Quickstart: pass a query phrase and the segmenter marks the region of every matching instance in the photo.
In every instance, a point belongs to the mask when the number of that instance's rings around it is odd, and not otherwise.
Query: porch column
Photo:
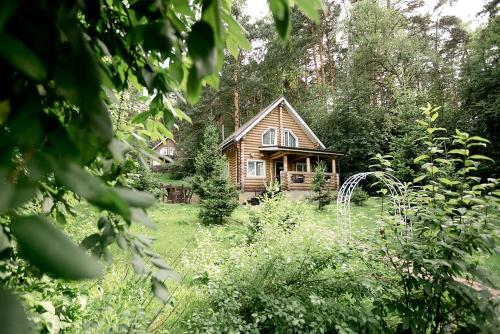
[[[285,172],[288,172],[288,158],[286,154],[284,157],[283,155],[283,168]]]
[[[334,159],[332,159],[332,173],[335,174],[336,172],[336,160]]]
[[[271,182],[274,182],[275,177],[274,168],[274,161],[270,159],[269,162],[270,179]]]
[[[307,157],[306,160],[306,169],[307,173],[310,173],[311,172],[311,168],[310,157]]]

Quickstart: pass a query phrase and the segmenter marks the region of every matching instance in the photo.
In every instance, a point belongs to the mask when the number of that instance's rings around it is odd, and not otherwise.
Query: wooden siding
[[[237,146],[233,144],[226,148],[223,153],[226,155],[228,164],[229,164],[229,178],[233,184],[238,184],[238,153]]]
[[[284,129],[290,129],[298,139],[298,148],[317,149],[320,145],[307,134],[301,126],[289,112],[284,104],[281,104],[270,112],[247,133],[241,140],[226,147],[223,152],[227,157],[229,164],[229,171],[230,179],[236,184],[240,186],[241,191],[250,192],[256,192],[264,190],[266,183],[274,179],[274,164],[276,160],[271,160],[263,154],[260,150],[262,146],[262,134],[269,128],[277,128],[276,146],[284,146]],[[295,172],[297,160],[293,161],[288,160],[288,170],[281,173],[282,186],[286,189],[295,190],[310,190],[313,173],[307,173],[304,184],[291,183],[291,172]],[[251,176],[247,176],[248,160],[260,160],[265,162],[265,176],[261,177]],[[331,183],[332,188],[338,187],[338,181]],[[297,172],[297,174],[306,174],[305,172]],[[337,180],[338,176],[336,174],[333,179]],[[299,161],[304,163],[305,159]]]
[[[298,138],[298,144],[299,148],[318,149],[319,144],[311,139],[306,133],[295,119],[291,115],[288,111],[286,107],[283,107],[282,119],[282,123],[281,136],[281,140],[280,145],[285,147],[284,138],[284,129],[290,129]]]
[[[242,179],[244,191],[260,191],[265,189],[265,184],[273,178],[274,169],[270,165],[275,163],[266,158],[260,151],[260,147],[262,147],[262,135],[267,129],[272,127],[277,128],[277,145],[284,146],[284,129],[290,129],[298,138],[300,148],[305,148],[316,149],[319,143],[313,142],[283,105],[279,105],[267,115],[247,133],[241,141],[245,148],[242,154]],[[247,176],[247,164],[248,160],[263,160],[265,163],[265,177],[251,177]],[[290,164],[288,169],[294,168],[294,164]]]
[[[242,164],[242,178],[244,191],[260,191],[265,189],[265,183],[271,180],[271,174],[270,161],[260,152],[260,148],[262,145],[262,135],[268,128],[273,127],[278,129],[277,139],[280,140],[279,119],[279,107],[277,107],[252,128],[241,140],[241,142],[244,147],[241,160]],[[265,164],[265,177],[255,177],[247,176],[247,164],[248,160],[263,160]]]

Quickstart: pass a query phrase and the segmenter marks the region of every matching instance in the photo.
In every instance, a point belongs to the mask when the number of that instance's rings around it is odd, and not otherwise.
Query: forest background
[[[197,106],[182,106],[194,120],[193,124],[181,124],[175,136],[185,155],[176,168],[178,177],[192,174],[192,159],[201,137],[203,126],[209,119],[218,123],[223,136],[227,136],[234,130],[279,96],[285,96],[300,112],[302,116],[329,149],[346,153],[340,164],[342,178],[368,169],[370,163],[368,157],[374,152],[392,152],[398,177],[405,181],[412,181],[415,171],[410,165],[419,150],[414,129],[415,120],[420,116],[418,108],[427,103],[442,106],[439,126],[452,131],[457,128],[488,138],[492,143],[484,153],[497,161],[500,153],[499,128],[499,35],[498,1],[485,2],[483,10],[474,15],[477,25],[464,22],[457,15],[437,15],[446,7],[453,6],[456,1],[440,1],[428,12],[429,3],[424,1],[337,1],[327,0],[319,24],[315,24],[297,10],[292,11],[292,26],[289,40],[285,44],[274,30],[272,19],[267,16],[257,20],[248,14],[244,2],[236,3],[232,11],[246,29],[250,41],[254,47],[252,51],[241,51],[236,60],[227,53],[222,71],[219,90],[206,89]],[[492,163],[482,165],[484,175],[499,175],[500,167]]]

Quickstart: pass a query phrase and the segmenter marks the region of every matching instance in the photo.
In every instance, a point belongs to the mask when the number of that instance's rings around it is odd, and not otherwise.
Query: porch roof
[[[340,157],[345,155],[339,152],[335,152],[330,150],[318,149],[301,148],[281,146],[262,146],[258,149],[263,153],[274,154],[278,152],[284,155],[287,154],[303,154],[309,156],[335,157]]]

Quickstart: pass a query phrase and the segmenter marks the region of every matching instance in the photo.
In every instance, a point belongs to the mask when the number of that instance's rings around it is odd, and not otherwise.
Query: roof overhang
[[[175,141],[172,138],[168,137],[164,137],[163,139],[152,148],[152,150],[154,150],[164,143],[168,142],[169,140],[173,142],[175,145]]]
[[[266,146],[264,147],[260,147],[259,150],[264,153],[268,152],[272,154],[273,153],[280,152],[292,154],[303,154],[313,156],[321,156],[340,157],[345,155],[343,153],[322,149],[316,149],[300,148],[280,146]]]
[[[325,149],[325,146],[305,122],[295,109],[292,106],[283,96],[275,101],[266,108],[257,114],[258,115],[249,121],[249,122],[238,129],[221,143],[220,148],[223,149],[231,144],[240,140],[257,124],[264,118],[273,110],[282,103],[285,105],[291,115],[308,136],[314,141],[323,149]]]
[[[287,108],[292,116],[298,123],[302,127],[306,134],[314,140],[324,149],[326,145],[324,145],[300,116],[298,113],[284,97],[281,97],[267,108],[266,110],[243,131],[236,136],[234,140],[238,141],[242,138],[257,124],[281,103],[284,103]]]

